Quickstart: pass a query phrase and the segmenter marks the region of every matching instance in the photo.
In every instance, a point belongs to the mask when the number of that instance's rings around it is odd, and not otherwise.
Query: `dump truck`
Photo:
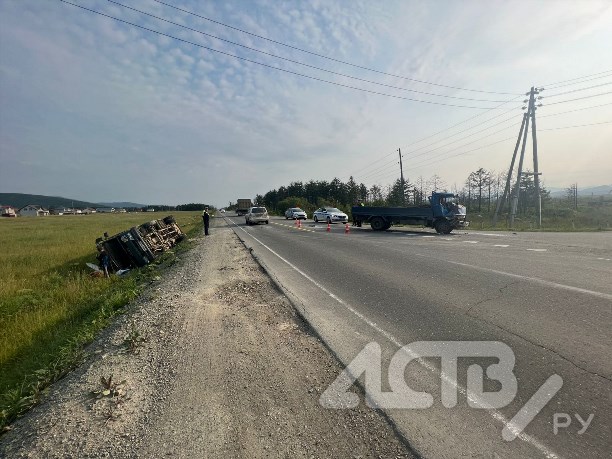
[[[458,228],[464,228],[469,225],[466,214],[466,208],[458,203],[458,196],[451,193],[434,192],[428,199],[428,204],[403,207],[353,206],[352,211],[353,219],[356,225],[360,226],[364,223],[369,223],[373,231],[380,231],[387,230],[394,224],[401,224],[418,225],[433,228],[439,233],[448,234]]]
[[[249,208],[253,207],[252,201],[249,199],[238,199],[237,202],[236,213],[239,217],[240,216],[246,215],[249,209]]]
[[[104,237],[96,240],[98,250],[105,250],[111,261],[113,270],[128,269],[145,266],[154,260],[167,250],[173,247],[179,242],[184,239],[185,235],[175,221],[174,216],[170,215],[162,219],[150,221],[138,226],[111,236],[106,233]]]

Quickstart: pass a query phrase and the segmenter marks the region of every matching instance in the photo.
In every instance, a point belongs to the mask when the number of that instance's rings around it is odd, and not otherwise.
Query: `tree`
[[[371,205],[376,206],[381,206],[385,205],[385,199],[383,193],[383,191],[380,186],[376,185],[372,185],[372,186],[369,191]]]
[[[491,179],[491,173],[480,167],[477,171],[473,172],[469,175],[468,180],[471,189],[473,189],[478,192],[478,210],[480,213],[482,206],[482,197],[483,189],[487,189]]]
[[[427,186],[432,192],[437,191],[446,191],[446,185],[442,178],[440,177],[436,174],[434,174],[427,182]]]

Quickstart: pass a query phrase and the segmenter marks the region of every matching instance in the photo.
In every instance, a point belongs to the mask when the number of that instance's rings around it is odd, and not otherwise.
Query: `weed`
[[[130,330],[124,341],[124,345],[125,344],[129,352],[133,353],[137,353],[139,347],[147,340],[136,327],[134,323],[131,323]]]

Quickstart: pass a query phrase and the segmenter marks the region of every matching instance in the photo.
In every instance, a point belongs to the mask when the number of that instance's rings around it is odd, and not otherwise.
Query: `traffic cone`
[[[329,232],[331,232],[331,224],[328,222],[326,231]]]
[[[345,234],[349,234],[350,232],[350,227],[348,223],[346,223],[345,228],[344,234],[345,232]]]
[[[294,222],[294,226],[297,227],[298,227],[298,221],[300,220],[295,220]]]
[[[302,224],[300,219],[297,220],[298,224],[298,228],[300,229],[302,228]]]

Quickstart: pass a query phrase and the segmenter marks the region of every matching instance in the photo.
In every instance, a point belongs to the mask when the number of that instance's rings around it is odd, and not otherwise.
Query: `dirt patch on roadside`
[[[194,249],[156,285],[93,345],[87,364],[53,387],[47,400],[15,424],[14,430],[0,438],[0,457],[289,457],[397,458],[412,457],[391,428],[377,412],[362,405],[351,410],[331,410],[322,408],[318,401],[320,394],[339,374],[341,367],[297,315],[285,297],[275,288],[231,230],[219,223],[210,237],[196,239]],[[118,395],[106,394],[101,379],[111,375]],[[144,337],[131,353],[125,341],[130,337]],[[90,394],[98,390],[97,399]]]

